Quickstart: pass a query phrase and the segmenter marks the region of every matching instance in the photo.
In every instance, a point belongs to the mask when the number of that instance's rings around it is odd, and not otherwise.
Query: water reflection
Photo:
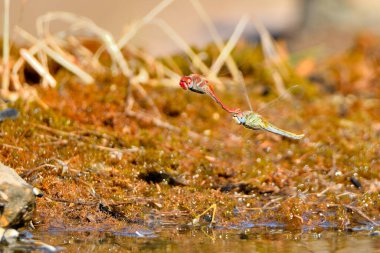
[[[65,252],[258,252],[262,253],[277,252],[380,252],[380,235],[366,230],[362,230],[350,232],[334,231],[302,232],[291,232],[276,228],[245,228],[241,230],[236,229],[230,230],[221,230],[204,227],[196,229],[163,229],[155,231],[132,229],[127,228],[115,231],[110,230],[96,231],[89,229],[86,231],[76,231],[58,230],[42,232],[36,232],[35,237],[42,240],[47,243],[66,248]]]

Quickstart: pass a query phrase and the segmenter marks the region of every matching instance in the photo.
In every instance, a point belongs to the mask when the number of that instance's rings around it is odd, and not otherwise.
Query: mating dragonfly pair
[[[221,100],[217,97],[215,93],[212,85],[203,77],[197,74],[190,74],[192,75],[182,77],[179,84],[183,89],[192,91],[197,93],[204,94],[208,95],[226,111],[233,114],[233,118],[238,124],[242,125],[247,128],[254,130],[265,130],[269,132],[283,136],[292,139],[300,139],[305,136],[302,134],[296,134],[286,131],[275,126],[262,117],[261,115],[255,112],[251,111],[245,111],[243,112],[239,109],[233,109],[229,108],[223,104]]]

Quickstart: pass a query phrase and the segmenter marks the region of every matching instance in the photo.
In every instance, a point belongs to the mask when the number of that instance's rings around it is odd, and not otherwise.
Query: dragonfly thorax
[[[243,111],[245,112],[236,113],[233,115],[233,119],[235,120],[237,124],[241,124],[244,125],[247,121],[247,116],[248,116],[253,112],[249,111]]]
[[[234,114],[236,115],[233,115],[233,118],[237,124],[245,124],[246,120],[247,119],[243,116],[239,116],[238,114]]]

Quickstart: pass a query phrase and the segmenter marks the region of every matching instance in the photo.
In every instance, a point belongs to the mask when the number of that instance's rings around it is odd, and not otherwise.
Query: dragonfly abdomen
[[[268,124],[265,129],[266,130],[275,134],[276,134],[289,138],[298,140],[303,138],[304,136],[304,134],[295,134],[284,130],[277,127],[272,124],[268,123]]]
[[[243,113],[242,117],[240,120],[245,117],[245,119],[242,124],[247,128],[254,130],[265,130],[269,132],[293,139],[300,139],[304,137],[303,133],[299,135],[284,130],[279,128],[265,120],[262,116],[258,114],[251,111],[248,111]]]

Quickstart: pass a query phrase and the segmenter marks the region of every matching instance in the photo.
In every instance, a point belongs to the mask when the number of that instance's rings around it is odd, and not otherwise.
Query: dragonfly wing
[[[189,88],[189,90],[193,91],[193,92],[201,94],[205,94],[205,92],[204,91],[193,88]]]
[[[298,140],[303,138],[304,136],[304,134],[295,134],[284,130],[279,128],[268,122],[263,126],[263,128],[262,129],[270,132],[276,134],[289,138]]]

